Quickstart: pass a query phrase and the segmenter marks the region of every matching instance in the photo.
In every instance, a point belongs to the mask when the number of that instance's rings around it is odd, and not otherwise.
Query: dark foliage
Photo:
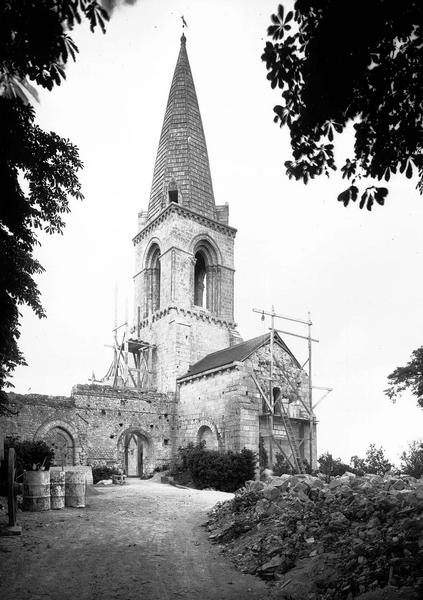
[[[398,367],[387,377],[390,384],[388,388],[385,392],[394,403],[400,394],[406,390],[409,389],[413,395],[417,397],[417,402],[419,406],[423,408],[423,346],[412,352],[411,360],[403,367]]]
[[[337,476],[342,475],[346,472],[352,470],[349,466],[342,462],[340,458],[333,458],[332,454],[328,452],[324,454],[318,459],[319,467],[319,472],[325,475],[326,481],[329,482],[331,478]]]
[[[252,451],[244,448],[241,453],[229,452],[224,453],[212,450],[206,450],[203,442],[195,446],[191,443],[187,447],[179,449],[180,463],[179,469],[183,472],[188,471],[196,487],[200,489],[209,488],[214,488],[222,491],[233,492],[242,487],[247,480],[255,478],[256,457]]]
[[[92,31],[98,26],[104,32],[108,13],[96,0],[4,0],[0,5],[0,185],[1,193],[0,214],[0,411],[6,411],[4,389],[11,386],[8,378],[16,366],[25,364],[24,358],[18,347],[20,306],[28,305],[39,318],[45,316],[40,300],[40,294],[33,277],[44,270],[32,253],[38,241],[36,233],[42,230],[49,234],[62,233],[65,224],[63,217],[69,210],[69,198],[82,199],[77,173],[82,166],[76,146],[52,132],[43,132],[35,123],[35,113],[28,100],[37,95],[29,80],[49,90],[62,82],[65,77],[65,64],[70,59],[75,60],[78,49],[67,32],[84,19],[88,20]]]
[[[419,0],[366,0],[347,3],[336,0],[295,0],[294,11],[286,11],[280,4],[267,31],[273,42],[267,42],[262,57],[266,65],[271,86],[282,91],[282,104],[275,107],[275,122],[289,127],[293,159],[285,162],[287,176],[306,183],[311,179],[336,169],[334,143],[336,136],[344,131],[347,124],[353,123],[355,138],[353,155],[341,166],[342,176],[352,183],[337,199],[345,205],[359,200],[359,206],[370,210],[375,203],[383,206],[388,191],[386,187],[371,186],[359,192],[357,181],[363,177],[388,181],[397,171],[409,178],[418,174],[418,190],[423,193],[423,158],[422,154],[423,92],[421,81],[423,70],[423,3]]]
[[[340,476],[347,472],[360,476],[367,474],[372,474],[383,475],[392,469],[392,465],[386,457],[382,447],[377,448],[375,444],[370,444],[367,450],[364,459],[356,455],[351,457],[350,464],[343,463],[340,458],[334,458],[332,454],[328,452],[322,454],[318,460],[319,466],[319,472],[325,475],[326,482],[329,482],[332,477]]]
[[[291,474],[294,472],[292,467],[286,459],[281,453],[277,453],[275,457],[275,463],[272,468],[274,476],[279,476],[283,474]]]
[[[349,470],[357,475],[361,476],[367,474],[375,474],[383,476],[386,473],[391,470],[392,465],[386,457],[382,447],[377,448],[375,444],[370,444],[366,452],[365,458],[361,458],[357,456],[352,456],[350,462],[351,466]]]
[[[403,452],[400,457],[401,461],[401,471],[405,474],[414,477],[419,478],[423,476],[423,443],[420,441],[414,441],[409,444],[408,450]]]
[[[8,449],[11,447],[15,448],[16,454],[16,466],[17,476],[20,477],[25,470],[39,469],[42,465],[46,470],[50,468],[51,463],[54,457],[54,450],[50,448],[46,442],[42,441],[19,440],[15,438],[8,438],[5,442],[5,460],[2,462],[0,480],[4,481],[7,480],[8,458]]]
[[[104,465],[100,465],[92,468],[93,479],[93,483],[95,484],[102,480],[112,479],[112,476],[120,474],[120,472],[117,468],[111,467]]]

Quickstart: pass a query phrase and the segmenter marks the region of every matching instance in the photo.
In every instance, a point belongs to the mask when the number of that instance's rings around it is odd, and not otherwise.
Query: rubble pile
[[[265,482],[251,481],[229,501],[216,506],[210,514],[208,524],[211,540],[219,544],[241,570],[275,582],[275,586],[281,589],[279,598],[305,600],[342,599],[423,598],[423,481],[411,477],[367,475],[360,477],[347,473],[326,483],[323,478],[306,475],[271,477]]]

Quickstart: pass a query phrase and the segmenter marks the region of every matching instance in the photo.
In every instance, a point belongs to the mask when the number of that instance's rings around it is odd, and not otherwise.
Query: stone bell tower
[[[198,102],[186,49],[186,37],[182,35],[180,49],[167,103],[155,165],[148,210],[139,214],[139,232],[133,240],[136,252],[135,293],[135,330],[137,338],[154,346],[150,366],[154,386],[158,391],[173,392],[176,388],[176,378],[184,374],[189,366],[207,354],[229,346],[239,340],[234,321],[234,270],[233,259],[236,230],[228,225],[228,205],[216,206],[214,196],[206,144]]]

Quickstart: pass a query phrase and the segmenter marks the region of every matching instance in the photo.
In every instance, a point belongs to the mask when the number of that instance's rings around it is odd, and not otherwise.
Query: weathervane
[[[188,27],[187,23],[183,15],[180,17],[182,21],[182,27],[183,29]]]

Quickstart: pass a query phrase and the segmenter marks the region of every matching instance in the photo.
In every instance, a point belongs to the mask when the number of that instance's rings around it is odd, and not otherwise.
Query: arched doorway
[[[216,434],[209,426],[203,424],[198,431],[197,438],[199,443],[204,442],[207,450],[218,450],[218,442]]]
[[[59,426],[50,429],[43,437],[44,441],[54,450],[54,457],[52,464],[56,466],[74,465],[74,442],[72,437],[66,430]]]
[[[128,477],[141,477],[144,475],[149,452],[149,443],[146,437],[138,431],[129,431],[124,435],[123,454],[125,471]]]

